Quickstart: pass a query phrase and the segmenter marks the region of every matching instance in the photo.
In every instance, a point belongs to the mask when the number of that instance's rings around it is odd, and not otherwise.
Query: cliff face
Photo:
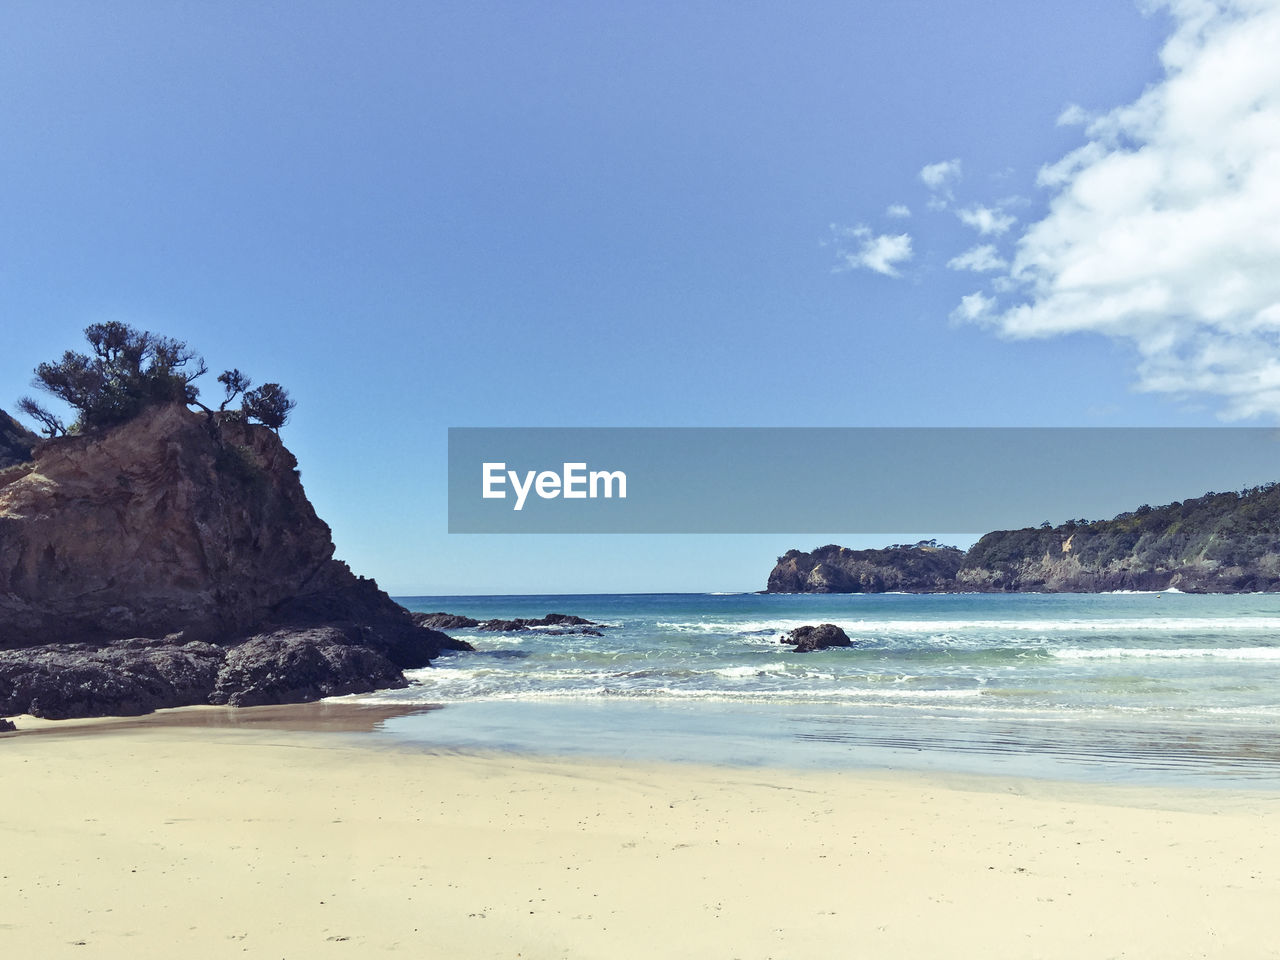
[[[227,636],[259,624],[284,600],[337,586],[351,575],[332,560],[334,550],[329,529],[316,515],[302,490],[294,459],[270,430],[243,423],[220,421],[175,405],[156,407],[104,435],[61,438],[39,446],[32,471],[0,488],[0,617],[6,646],[47,640],[98,641],[185,631],[192,638]]]
[[[104,433],[61,438],[37,445],[32,468],[0,475],[0,715],[30,711],[56,716],[133,712],[186,703],[282,702],[404,684],[400,669],[427,665],[448,638],[418,626],[371,581],[356,577],[334,555],[331,533],[305,497],[294,458],[268,428],[189,411],[182,404],[150,407],[135,419]]]
[[[793,549],[780,558],[769,576],[767,593],[876,593],[890,591],[933,592],[949,590],[965,554],[957,548],[922,542],[912,546],[897,546],[881,549],[853,550],[831,544],[807,553]]]
[[[978,591],[1092,592],[1123,589],[1158,590],[1176,588],[1186,592],[1244,592],[1280,590],[1280,487],[1264,487],[1242,493],[1215,493],[1158,507],[1144,506],[1106,521],[1072,522],[1058,526],[987,533],[971,548],[957,577],[956,589]]]
[[[4,411],[0,409],[0,470],[28,461],[31,457],[33,448],[39,438],[20,424]]]
[[[779,560],[769,578],[767,592],[879,592],[890,589],[917,592],[1084,592],[1179,589],[1185,592],[1235,592],[1280,590],[1280,486],[1268,486],[1240,493],[1216,493],[1159,507],[1144,506],[1106,521],[1073,521],[1058,526],[988,532],[966,553],[945,547],[946,564],[933,567],[922,577],[920,547],[872,551],[851,551],[829,545],[807,554],[792,550]]]

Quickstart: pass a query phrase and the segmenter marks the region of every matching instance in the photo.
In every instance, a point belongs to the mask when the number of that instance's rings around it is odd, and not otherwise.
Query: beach
[[[20,717],[21,734],[0,739],[3,784],[0,946],[6,956],[85,957],[624,957],[1271,957],[1280,956],[1280,796],[1263,790],[1185,790],[1078,782],[856,770],[827,771],[682,763],[624,762],[542,754],[432,750],[378,733],[388,709],[335,704],[240,710],[192,707],[130,722],[41,723]]]

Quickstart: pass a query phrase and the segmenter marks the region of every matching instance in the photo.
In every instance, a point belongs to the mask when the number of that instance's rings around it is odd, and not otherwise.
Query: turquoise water
[[[399,598],[410,610],[442,610],[481,618],[573,613],[608,624],[603,637],[449,631],[474,643],[478,653],[445,655],[430,669],[410,672],[411,688],[374,695],[376,701],[444,705],[450,709],[389,721],[389,733],[435,746],[800,767],[871,767],[1166,782],[1280,785],[1280,595],[1201,596],[1168,593],[1089,595],[628,595]],[[844,628],[856,647],[797,655],[778,636],[802,623],[834,622]]]

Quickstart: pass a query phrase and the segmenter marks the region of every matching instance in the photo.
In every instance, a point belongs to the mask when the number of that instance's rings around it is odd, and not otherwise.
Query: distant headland
[[[1270,592],[1280,590],[1280,484],[1273,483],[1236,492],[1216,493],[1156,507],[1144,505],[1108,520],[1080,520],[986,533],[967,552],[931,541],[869,550],[853,550],[831,544],[806,552],[792,549],[778,559],[767,580],[767,593],[994,592],[1037,592],[1180,591],[1190,593]]]

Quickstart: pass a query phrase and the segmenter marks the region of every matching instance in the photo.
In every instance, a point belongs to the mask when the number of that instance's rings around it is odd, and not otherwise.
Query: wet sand
[[[1003,779],[621,763],[411,750],[373,733],[387,712],[342,703],[239,710],[196,708],[122,721],[47,724],[20,718],[21,734],[1,737],[0,953],[15,957],[408,957],[825,958],[840,956],[947,958],[1280,957],[1280,797],[1264,792],[1183,792]]]

